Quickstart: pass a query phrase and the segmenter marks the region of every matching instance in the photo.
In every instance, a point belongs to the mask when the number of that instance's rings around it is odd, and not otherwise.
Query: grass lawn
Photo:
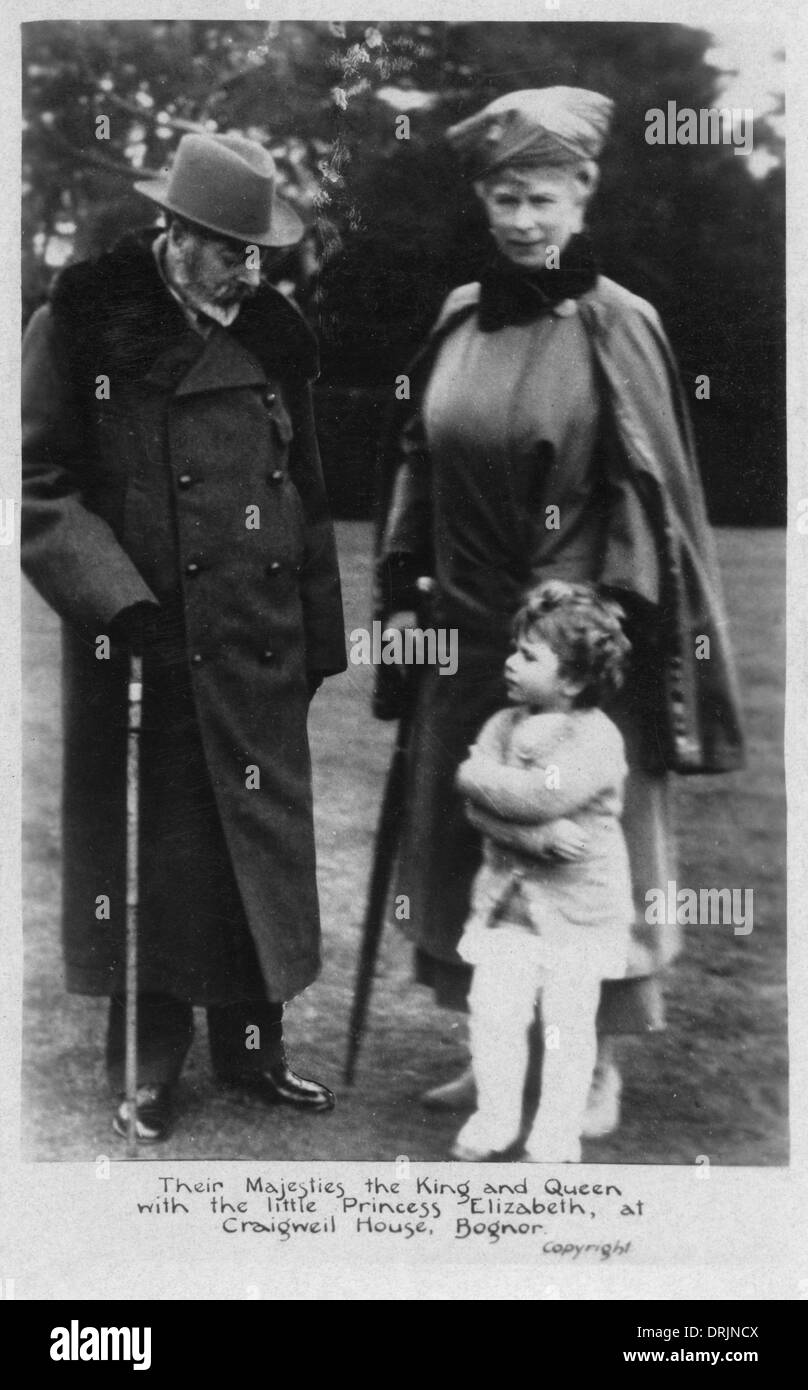
[[[625,1081],[624,1123],[617,1134],[584,1147],[589,1163],[694,1163],[701,1154],[718,1164],[763,1165],[787,1163],[786,1094],[787,1057],[786,1006],[785,802],[782,757],[784,652],[784,535],[777,531],[723,530],[718,539],[746,709],[749,759],[746,771],[726,777],[679,779],[677,786],[681,886],[723,885],[754,889],[754,931],[743,938],[727,927],[689,927],[686,951],[669,978],[667,1032],[621,1043]],[[338,1092],[338,1108],[325,1116],[304,1117],[282,1109],[267,1112],[215,1089],[210,1076],[202,1015],[178,1096],[181,1113],[171,1139],[142,1158],[243,1158],[277,1160],[443,1159],[458,1124],[456,1117],[430,1115],[417,1102],[423,1088],[450,1077],[463,1061],[464,1020],[433,1005],[431,994],[411,983],[409,944],[391,927],[386,931],[368,1033],[354,1089],[341,1086],[347,1023],[376,815],[394,730],[369,715],[371,669],[353,666],[316,696],[311,723],[325,962],[320,980],[287,1010],[287,1033],[295,1069],[327,1082]],[[30,589],[24,601],[26,993],[24,1060],[24,1145],[27,1158],[83,1160],[120,1152],[111,1131],[102,1060],[106,1002],[63,993],[59,941],[59,795],[60,739],[57,619]],[[368,620],[368,524],[344,521],[338,528],[348,631]]]

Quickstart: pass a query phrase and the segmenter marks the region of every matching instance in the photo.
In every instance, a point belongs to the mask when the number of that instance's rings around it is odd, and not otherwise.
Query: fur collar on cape
[[[580,233],[571,238],[561,255],[561,263],[557,269],[544,269],[532,272],[521,269],[500,253],[496,254],[481,277],[478,316],[481,332],[494,332],[507,325],[527,324],[564,299],[576,299],[594,286],[598,278],[597,266],[591,241],[586,234]]]
[[[65,335],[78,380],[93,381],[98,370],[133,383],[143,378],[159,355],[186,337],[190,329],[179,305],[166,288],[158,272],[151,245],[161,230],[154,227],[126,235],[108,252],[93,260],[70,266],[61,273],[51,293],[51,312]],[[264,284],[254,298],[244,303],[235,322],[228,330],[257,360],[270,378],[313,380],[318,373],[317,342],[299,311],[277,290]]]

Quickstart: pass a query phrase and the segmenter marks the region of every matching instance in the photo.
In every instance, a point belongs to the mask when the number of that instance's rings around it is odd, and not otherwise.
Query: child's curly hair
[[[593,585],[553,579],[543,582],[528,592],[513,624],[514,639],[528,641],[540,636],[558,656],[560,674],[583,684],[574,702],[576,707],[589,707],[601,705],[621,687],[631,645],[622,628],[625,613],[618,603],[601,596]]]

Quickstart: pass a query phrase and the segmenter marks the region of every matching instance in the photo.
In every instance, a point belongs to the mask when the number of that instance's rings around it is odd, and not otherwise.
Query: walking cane
[[[128,691],[126,794],[126,909],[125,1012],[125,1088],[127,1107],[127,1157],[134,1158],[137,1154],[137,940],[139,898],[138,863],[139,837],[139,757],[143,690],[142,681],[142,655],[131,654],[130,661]]]

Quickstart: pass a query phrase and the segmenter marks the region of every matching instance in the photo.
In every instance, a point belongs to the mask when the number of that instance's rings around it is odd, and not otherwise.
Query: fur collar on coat
[[[88,386],[101,371],[113,378],[133,384],[144,378],[158,356],[185,337],[189,329],[181,308],[161,280],[151,247],[160,230],[154,227],[126,235],[114,248],[97,259],[70,266],[59,277],[51,293],[51,311],[64,334],[77,382]],[[276,289],[264,284],[252,300],[245,302],[229,331],[257,360],[269,378],[313,380],[318,373],[317,342],[298,309]]]

